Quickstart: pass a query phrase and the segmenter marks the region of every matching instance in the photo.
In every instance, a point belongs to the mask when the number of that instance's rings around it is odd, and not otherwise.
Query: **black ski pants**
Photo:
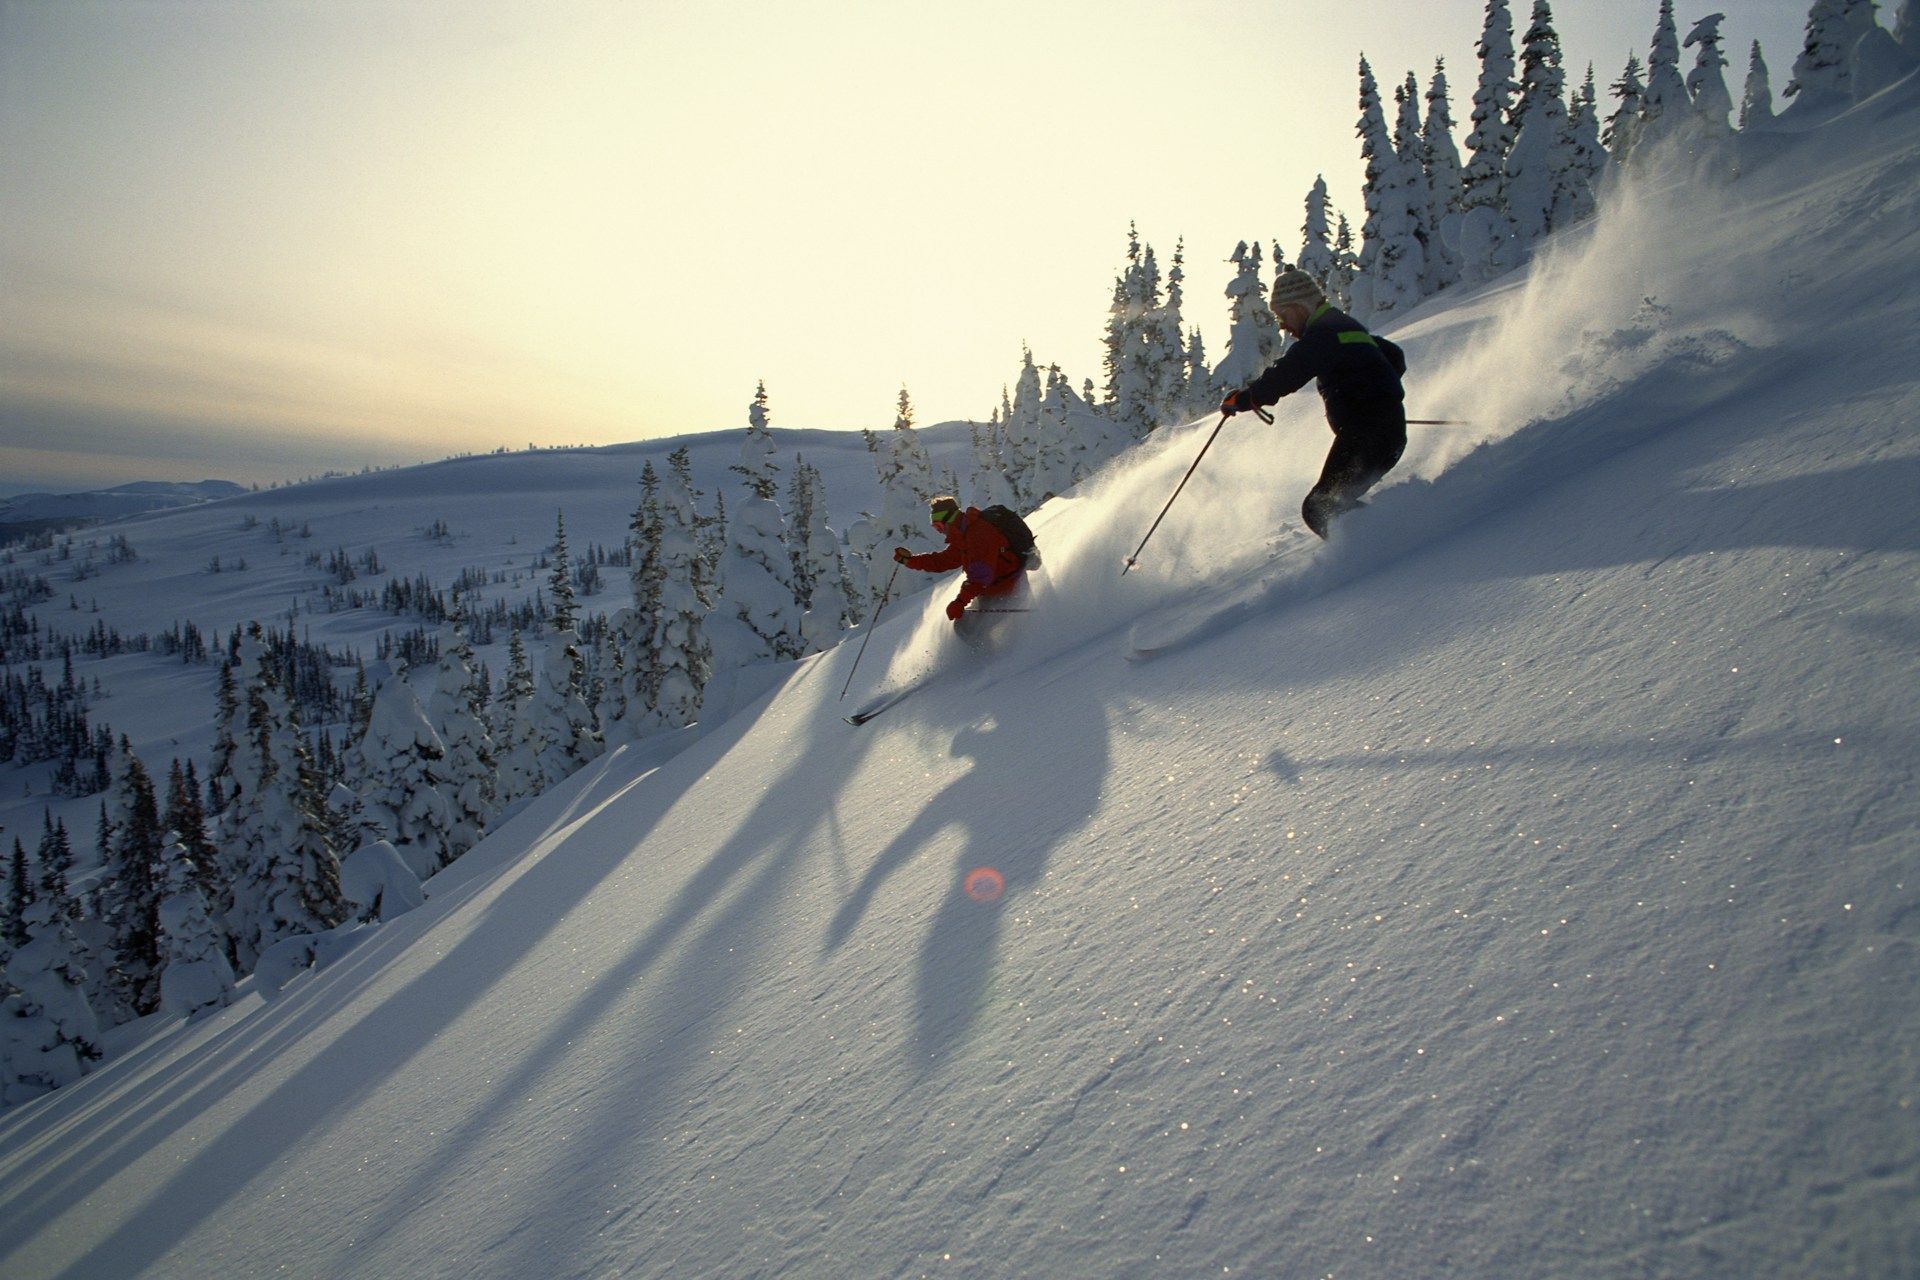
[[[1393,468],[1403,455],[1407,441],[1404,410],[1397,405],[1368,424],[1337,433],[1319,479],[1303,503],[1302,515],[1309,528],[1324,540],[1332,519],[1362,505],[1361,498]]]

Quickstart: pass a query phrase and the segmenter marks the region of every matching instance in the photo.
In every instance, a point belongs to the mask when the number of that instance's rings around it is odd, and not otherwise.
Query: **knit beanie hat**
[[[1297,268],[1288,268],[1277,276],[1273,285],[1270,300],[1272,306],[1276,309],[1287,304],[1299,303],[1315,309],[1326,301],[1322,288],[1311,276]]]

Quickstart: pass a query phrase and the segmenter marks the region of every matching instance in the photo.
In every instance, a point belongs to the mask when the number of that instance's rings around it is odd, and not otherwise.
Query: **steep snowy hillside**
[[[263,1007],[256,999],[152,1040],[82,1082],[0,1118],[0,1268],[8,1276],[1008,1276],[1909,1276],[1920,1266],[1920,889],[1913,857],[1920,825],[1920,384],[1903,352],[1920,322],[1920,93],[1910,79],[1814,134],[1748,147],[1738,182],[1676,174],[1627,190],[1598,225],[1512,283],[1432,306],[1403,329],[1422,414],[1480,424],[1423,435],[1403,476],[1319,548],[1290,532],[1326,435],[1296,402],[1274,427],[1235,422],[1132,575],[1118,570],[1204,437],[1178,431],[1043,516],[1034,608],[967,650],[924,597],[880,624],[844,703],[853,645],[800,664],[775,693],[696,740],[611,754],[525,811],[434,882],[434,898]],[[876,692],[927,678],[921,690],[858,730],[838,714]],[[1134,629],[1175,621],[1193,635],[1148,661],[1128,661]]]

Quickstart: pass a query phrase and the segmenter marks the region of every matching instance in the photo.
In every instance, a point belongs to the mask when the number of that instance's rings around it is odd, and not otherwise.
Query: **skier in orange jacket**
[[[983,516],[977,506],[962,510],[954,497],[939,495],[930,501],[930,523],[946,537],[946,549],[916,556],[906,547],[895,547],[894,558],[898,564],[914,570],[937,573],[963,568],[965,576],[957,596],[945,607],[948,618],[958,623],[968,605],[978,597],[1002,597],[1016,590],[1025,571],[1025,557],[1014,551],[1006,536]]]

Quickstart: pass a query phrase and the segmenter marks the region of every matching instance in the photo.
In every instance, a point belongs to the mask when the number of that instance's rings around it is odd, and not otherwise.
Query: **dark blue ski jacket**
[[[1272,365],[1246,388],[1247,397],[1256,405],[1267,406],[1317,380],[1329,424],[1337,435],[1399,430],[1404,435],[1404,392],[1401,379],[1407,365],[1401,349],[1391,341],[1368,332],[1359,322],[1328,304],[1322,304],[1311,316],[1300,338]]]

